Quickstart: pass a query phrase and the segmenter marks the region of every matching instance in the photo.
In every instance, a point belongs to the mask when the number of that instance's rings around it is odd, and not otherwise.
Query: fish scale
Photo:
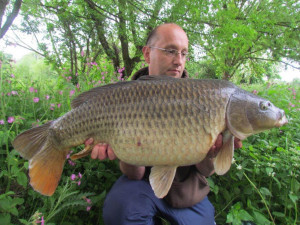
[[[95,143],[108,143],[112,148],[119,159],[129,164],[143,166],[152,166],[149,180],[156,196],[160,198],[164,197],[168,191],[163,188],[171,186],[177,166],[192,165],[201,162],[214,144],[219,134],[223,133],[223,145],[214,161],[214,166],[216,173],[221,175],[229,170],[233,154],[233,136],[243,139],[251,135],[276,126],[281,126],[287,122],[284,112],[274,106],[266,100],[243,90],[227,81],[213,80],[177,79],[164,76],[147,76],[139,80],[124,82],[102,86],[81,94],[72,102],[72,110],[61,117],[36,128],[31,129],[22,133],[14,140],[13,145],[22,156],[29,160],[29,169],[30,183],[34,189],[46,195],[52,195],[58,184],[66,157],[71,147],[82,144],[89,138],[93,138]],[[71,158],[78,158],[88,155],[93,146],[87,146],[82,152],[75,154]]]

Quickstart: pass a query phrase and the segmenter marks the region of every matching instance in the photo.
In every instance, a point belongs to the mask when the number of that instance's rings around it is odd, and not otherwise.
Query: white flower
[[[242,169],[242,165],[239,164],[237,167],[238,170],[241,170]]]

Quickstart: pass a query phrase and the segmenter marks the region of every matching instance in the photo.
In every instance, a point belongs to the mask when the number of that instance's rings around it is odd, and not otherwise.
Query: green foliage
[[[300,18],[299,9],[300,5],[298,0],[290,0],[274,1],[264,0],[258,1],[230,0],[188,1],[179,0],[163,1],[159,0],[145,1],[118,1],[106,0],[84,1],[80,0],[72,1],[46,1],[43,5],[37,1],[27,0],[23,2],[22,12],[22,27],[15,28],[25,33],[35,35],[39,47],[35,50],[45,57],[48,62],[59,72],[63,67],[68,71],[74,84],[78,82],[75,74],[86,74],[88,69],[85,62],[100,62],[105,59],[111,62],[115,71],[125,66],[123,76],[129,77],[138,64],[142,62],[142,48],[145,43],[147,35],[156,25],[166,22],[175,22],[185,29],[189,37],[191,60],[196,65],[203,60],[209,62],[209,72],[213,67],[214,75],[219,78],[249,81],[260,81],[265,77],[276,76],[269,69],[287,59],[294,62],[299,62],[300,58],[299,25]],[[14,41],[8,38],[7,42],[17,44],[21,41]]]

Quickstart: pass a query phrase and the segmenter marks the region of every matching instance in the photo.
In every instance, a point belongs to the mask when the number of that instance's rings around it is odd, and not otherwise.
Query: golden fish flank
[[[243,139],[251,135],[276,126],[281,126],[287,122],[284,112],[273,105],[268,101],[245,91],[226,81],[212,80],[176,79],[164,76],[147,76],[136,81],[131,81],[112,84],[96,88],[81,94],[71,103],[73,109],[60,118],[24,132],[17,136],[13,143],[16,150],[30,162],[29,176],[32,187],[44,195],[52,195],[58,185],[67,153],[71,147],[82,144],[87,138],[94,137],[95,143],[104,142],[110,144],[119,159],[130,164],[148,166],[153,166],[150,176],[150,183],[156,195],[162,199],[168,192],[178,166],[195,164],[204,159],[210,148],[214,143],[219,133],[224,132],[223,146],[214,162],[216,174],[224,174],[229,170],[233,154],[233,136]],[[72,156],[73,160],[89,154],[93,146],[87,146],[83,151]]]

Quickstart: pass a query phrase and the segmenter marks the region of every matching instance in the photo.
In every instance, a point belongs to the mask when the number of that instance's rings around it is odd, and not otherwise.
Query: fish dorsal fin
[[[145,76],[141,76],[138,80],[142,80],[140,81],[147,80],[172,80],[177,79],[166,75],[143,75]]]
[[[224,175],[230,168],[232,163],[232,160],[234,152],[234,137],[228,130],[224,132],[223,137],[223,143],[222,147],[216,157],[214,161],[214,167],[216,174],[220,175]]]
[[[178,166],[155,166],[151,168],[150,178],[149,176],[149,178],[150,184],[155,194],[158,198],[162,198],[166,196],[169,191],[169,190],[174,179],[177,167]]]
[[[99,95],[105,95],[109,89],[115,88],[115,87],[127,85],[129,82],[133,82],[131,81],[122,81],[116,83],[104,85],[99,87],[93,88],[87,91],[80,94],[74,99],[72,100],[71,105],[72,108],[75,108],[86,102]]]

